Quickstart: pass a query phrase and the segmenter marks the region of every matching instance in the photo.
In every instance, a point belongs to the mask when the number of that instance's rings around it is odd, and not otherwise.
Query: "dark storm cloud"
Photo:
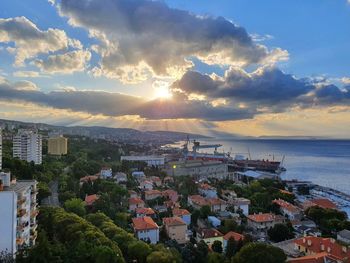
[[[334,85],[322,84],[321,83],[315,84],[309,79],[298,79],[291,75],[287,74],[276,68],[267,67],[250,74],[239,68],[232,68],[228,70],[223,78],[214,78],[197,72],[189,71],[179,80],[174,83],[172,89],[179,89],[188,94],[194,93],[200,95],[204,95],[209,99],[223,98],[233,102],[247,103],[251,108],[268,107],[273,111],[283,111],[285,107],[296,105],[307,107],[322,105],[349,104],[350,94],[349,89],[341,89]]]

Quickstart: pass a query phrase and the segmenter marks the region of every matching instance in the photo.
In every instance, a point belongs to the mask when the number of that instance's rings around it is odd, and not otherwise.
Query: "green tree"
[[[289,239],[294,238],[294,234],[289,227],[285,224],[276,224],[276,225],[268,230],[268,235],[270,239],[274,242],[280,242]]]
[[[225,262],[225,259],[223,255],[219,253],[213,252],[211,253],[209,253],[207,262],[210,263],[221,263]]]
[[[51,195],[51,191],[47,183],[43,182],[39,182],[38,185],[38,200],[40,204],[41,202],[44,198],[46,198]]]
[[[82,217],[86,214],[85,205],[84,201],[78,198],[73,198],[68,200],[64,203],[64,207],[66,211],[75,213],[76,214]]]
[[[117,263],[118,261],[118,253],[112,249],[106,246],[99,246],[95,248],[94,248],[92,253],[96,263]]]
[[[238,250],[238,246],[237,241],[233,238],[231,236],[227,242],[226,250],[225,253],[226,257],[230,259],[237,251]]]
[[[222,242],[217,240],[215,240],[212,245],[212,249],[214,252],[221,253],[223,252]]]
[[[283,251],[283,250],[280,249],[264,243],[249,243],[242,248],[233,258],[232,262],[235,263],[267,263],[265,262],[274,263],[284,263],[286,260],[286,256]]]
[[[211,208],[207,205],[203,206],[200,209],[200,218],[205,219],[211,214]]]
[[[152,251],[149,245],[146,243],[142,241],[136,241],[129,244],[128,249],[128,255],[130,259],[133,259],[140,263],[146,262],[146,260],[148,256]]]

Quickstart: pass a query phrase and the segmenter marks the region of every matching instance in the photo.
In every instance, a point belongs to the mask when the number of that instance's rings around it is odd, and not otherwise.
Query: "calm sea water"
[[[202,144],[207,143],[219,143],[223,145],[219,151],[231,152],[231,157],[238,153],[247,156],[250,151],[251,158],[268,159],[282,160],[285,155],[283,165],[288,170],[282,174],[282,179],[291,179],[306,180],[324,186],[330,187],[350,194],[350,140],[260,140],[246,140],[212,139],[201,141]],[[210,150],[205,151],[210,153]]]

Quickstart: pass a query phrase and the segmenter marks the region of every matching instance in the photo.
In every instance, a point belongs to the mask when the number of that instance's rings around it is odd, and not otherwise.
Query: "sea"
[[[290,180],[293,179],[309,181],[322,186],[328,187],[350,194],[350,140],[324,140],[278,139],[231,139],[209,138],[211,139],[200,140],[201,144],[222,144],[218,151],[230,152],[232,157],[236,155],[241,155],[255,159],[265,159],[283,161],[283,166],[288,170],[281,174],[282,179]],[[207,149],[201,152],[210,152],[213,150]]]

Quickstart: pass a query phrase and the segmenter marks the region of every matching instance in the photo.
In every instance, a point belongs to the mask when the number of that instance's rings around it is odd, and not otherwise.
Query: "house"
[[[139,197],[137,192],[133,190],[128,190],[128,191],[130,198],[135,198]]]
[[[312,255],[322,253],[326,253],[328,254],[324,257],[329,260],[328,262],[350,262],[350,251],[347,247],[337,243],[333,238],[326,238],[310,236],[305,237],[294,240],[295,249],[307,255]]]
[[[177,192],[177,191],[170,189],[162,191],[162,196],[163,196],[168,199],[174,202],[177,202],[179,198],[179,196]]]
[[[141,184],[139,185],[141,189],[146,190],[153,190],[153,183],[151,181],[147,180],[143,180],[139,183]]]
[[[244,198],[235,198],[232,204],[234,205],[235,211],[242,211],[242,212],[246,217],[249,213],[249,207],[251,203],[252,202],[248,199]]]
[[[217,191],[215,187],[213,187],[206,183],[203,183],[198,186],[198,192],[203,196],[209,198],[217,198]]]
[[[324,209],[338,209],[336,204],[331,201],[331,200],[324,198],[320,198],[316,199],[308,200],[303,203],[302,204],[303,209],[305,210],[309,208],[309,207],[316,206],[320,207]]]
[[[191,213],[186,209],[185,209],[176,208],[172,210],[173,216],[179,217],[188,225],[192,224],[191,223]]]
[[[133,197],[135,198],[129,198],[129,211],[134,211],[138,208],[143,208],[145,204],[143,200],[139,198],[135,197],[137,198]]]
[[[223,200],[218,198],[210,198],[206,199],[207,202],[210,207],[212,212],[216,212],[225,211],[227,207],[227,205],[226,201]]]
[[[91,195],[86,195],[85,200],[85,205],[87,206],[91,206],[97,199],[98,201],[99,196],[98,196],[95,194]]]
[[[145,199],[146,201],[155,199],[162,196],[162,193],[158,190],[149,190],[145,191]]]
[[[99,179],[99,175],[91,175],[89,176],[85,176],[81,178],[80,179],[80,187],[84,184],[82,183],[86,183],[91,182],[93,184],[95,181]]]
[[[162,185],[162,181],[159,177],[155,176],[151,176],[150,179],[151,182],[158,187],[160,187]]]
[[[237,242],[242,241],[244,238],[245,237],[241,234],[231,231],[227,233],[226,233],[223,238],[223,251],[225,251],[227,247],[228,240],[232,238],[233,239]]]
[[[317,228],[316,223],[310,220],[298,221],[300,220],[292,220],[291,222],[295,232],[301,236],[321,236],[321,233],[319,229]]]
[[[204,206],[208,205],[208,203],[205,198],[199,195],[190,195],[192,196],[188,196],[188,204],[192,206],[193,208],[198,209],[199,209]]]
[[[327,257],[329,255],[325,252],[321,252],[323,253],[319,253],[310,255],[297,258],[293,258],[288,260],[287,262],[290,263],[332,263],[335,261],[329,261]]]
[[[103,180],[104,179],[112,178],[112,169],[108,167],[103,167],[100,172],[100,176]]]
[[[270,213],[258,213],[260,214],[256,214],[248,215],[247,218],[248,227],[252,228],[255,230],[266,230],[272,227],[276,224],[280,223],[284,223],[285,219],[283,216],[277,215]]]
[[[349,245],[350,245],[350,231],[345,229],[337,233],[337,240],[338,240]]]
[[[271,202],[278,205],[280,209],[280,212],[285,216],[289,218],[287,219],[294,220],[300,220],[302,217],[302,211],[301,209],[282,199],[276,199]]]
[[[167,185],[173,183],[174,183],[174,181],[173,177],[169,176],[167,176],[163,179],[163,183]]]
[[[176,217],[169,217],[163,218],[163,222],[165,229],[166,232],[169,238],[177,241],[177,243],[182,244],[186,243],[188,241],[187,236],[187,224],[179,217],[174,216]]]
[[[205,229],[198,229],[196,238],[197,242],[200,242],[202,240],[210,247],[214,242],[215,241],[220,241],[223,245],[223,237],[224,235],[219,231],[213,228],[207,228]]]
[[[143,217],[133,218],[132,221],[132,225],[135,234],[138,239],[147,242],[151,242],[149,243],[155,244],[159,242],[159,228],[157,224],[155,223],[151,217],[145,216],[147,217]]]
[[[119,184],[123,184],[127,183],[128,179],[127,181],[127,176],[126,174],[121,172],[117,172],[114,176],[115,181]]]
[[[154,217],[155,215],[155,211],[151,208],[142,207],[144,208],[139,207],[141,208],[136,208],[136,217],[146,217],[144,216]]]
[[[235,191],[231,190],[222,190],[221,193],[221,198],[226,201],[230,204],[233,204],[234,199],[237,198],[237,193],[236,195]]]
[[[137,180],[142,180],[140,179],[145,178],[145,175],[143,171],[136,171],[132,172],[132,177],[136,179]]]
[[[178,202],[174,202],[170,200],[166,200],[168,201],[164,201],[164,205],[168,208],[172,209],[176,208],[180,208],[180,204]]]
[[[208,221],[211,225],[212,226],[216,228],[221,225],[221,220],[214,216],[208,216]]]

